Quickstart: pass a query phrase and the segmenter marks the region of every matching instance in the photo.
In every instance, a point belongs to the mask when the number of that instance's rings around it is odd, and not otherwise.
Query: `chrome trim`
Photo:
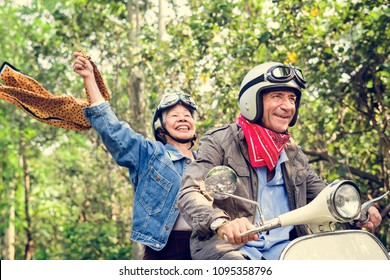
[[[361,194],[360,190],[356,184],[352,181],[348,180],[337,180],[332,183],[328,186],[331,190],[329,194],[327,196],[327,202],[328,208],[333,217],[339,222],[343,222],[343,223],[351,221],[357,217],[359,215],[361,207]],[[345,184],[347,184],[353,186],[357,191],[359,198],[359,204],[360,204],[355,214],[352,218],[346,218],[341,215],[337,210],[335,206],[335,201],[336,195],[340,187]]]

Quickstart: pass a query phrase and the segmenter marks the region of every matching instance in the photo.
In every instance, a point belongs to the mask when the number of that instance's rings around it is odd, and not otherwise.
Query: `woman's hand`
[[[75,52],[73,55],[75,59],[73,66],[73,71],[78,74],[84,79],[90,78],[94,78],[94,73],[92,64],[90,62],[81,51],[77,51],[79,52]]]
[[[94,104],[98,102],[102,102],[105,101],[99,89],[95,79],[94,70],[92,64],[84,53],[80,51],[73,53],[75,60],[73,66],[73,71],[78,74],[83,78],[86,92],[89,97],[91,103]]]

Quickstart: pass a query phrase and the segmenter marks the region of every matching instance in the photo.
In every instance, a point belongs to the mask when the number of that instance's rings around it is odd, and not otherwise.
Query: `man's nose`
[[[292,102],[290,98],[284,98],[281,105],[281,108],[286,110],[290,110],[295,108],[295,102]]]

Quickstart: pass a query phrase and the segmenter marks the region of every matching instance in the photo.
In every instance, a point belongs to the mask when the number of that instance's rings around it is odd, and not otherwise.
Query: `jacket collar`
[[[236,124],[235,124],[237,128],[237,133],[236,133],[238,141],[239,141],[238,143],[241,151],[245,159],[250,163],[249,153],[248,152],[248,148],[246,142],[244,133],[241,127],[240,127]]]
[[[166,145],[165,143],[166,151],[169,157],[172,161],[176,161],[180,160],[184,158],[186,158],[177,148],[172,145],[167,143]],[[192,152],[193,154],[196,159],[196,154],[193,150]]]

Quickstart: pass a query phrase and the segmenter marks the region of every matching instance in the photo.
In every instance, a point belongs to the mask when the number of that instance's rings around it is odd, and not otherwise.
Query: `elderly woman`
[[[75,52],[73,70],[82,77],[91,105],[83,109],[84,114],[101,137],[105,145],[118,165],[128,168],[135,193],[134,197],[133,222],[130,238],[135,241],[145,245],[144,259],[191,259],[189,247],[189,240],[191,233],[191,228],[180,215],[177,202],[177,197],[183,172],[196,156],[192,149],[195,138],[196,121],[195,115],[198,108],[190,95],[179,92],[165,94],[155,111],[152,125],[156,141],[147,140],[142,135],[135,133],[127,123],[119,121],[107,101],[103,97],[99,90],[90,61],[80,52]]]

